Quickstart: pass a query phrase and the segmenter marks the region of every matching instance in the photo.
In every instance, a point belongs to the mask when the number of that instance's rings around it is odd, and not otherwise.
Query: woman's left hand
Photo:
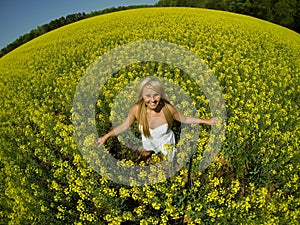
[[[218,118],[216,117],[212,117],[214,118],[207,119],[207,124],[209,125],[213,125],[217,122]]]

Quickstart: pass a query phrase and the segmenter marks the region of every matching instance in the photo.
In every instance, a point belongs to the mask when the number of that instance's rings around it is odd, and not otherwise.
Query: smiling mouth
[[[157,103],[157,101],[153,101],[155,102],[150,102],[150,106],[155,106]]]

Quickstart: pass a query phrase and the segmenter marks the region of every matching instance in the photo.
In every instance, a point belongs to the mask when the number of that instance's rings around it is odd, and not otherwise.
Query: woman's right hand
[[[104,136],[103,137],[99,137],[97,140],[98,145],[101,146],[105,143],[106,139]]]

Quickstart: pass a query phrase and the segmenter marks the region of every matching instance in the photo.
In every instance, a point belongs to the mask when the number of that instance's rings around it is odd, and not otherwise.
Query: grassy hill
[[[300,216],[299,173],[300,165],[299,148],[300,126],[299,122],[300,70],[300,36],[295,32],[271,23],[246,16],[220,11],[186,8],[144,8],[107,14],[83,20],[47,33],[21,46],[0,59],[1,89],[0,165],[1,171],[0,222],[6,224],[180,224],[183,218],[189,224],[299,224]],[[218,81],[223,93],[227,115],[226,137],[219,154],[205,171],[199,171],[198,165],[207,142],[210,128],[201,125],[199,139],[190,170],[185,166],[173,177],[166,181],[149,186],[127,186],[115,183],[98,174],[83,158],[74,138],[72,119],[74,94],[81,79],[86,73],[86,69],[102,55],[122,45],[143,40],[154,40],[168,42],[185,47],[200,57],[209,67]],[[96,102],[96,124],[99,135],[106,133],[111,127],[111,116],[114,99],[128,84],[136,79],[151,75],[167,79],[181,86],[194,102],[200,117],[210,116],[210,109],[206,97],[193,80],[183,71],[171,65],[148,61],[127,66],[119,70],[105,84]],[[108,141],[106,148],[118,159],[122,158],[130,165],[136,156],[135,152],[123,146],[116,137]],[[124,96],[124,104],[136,96]],[[189,185],[186,180],[189,174],[191,178]]]

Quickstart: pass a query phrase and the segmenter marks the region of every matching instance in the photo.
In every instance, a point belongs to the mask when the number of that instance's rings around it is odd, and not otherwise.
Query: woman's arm
[[[115,136],[123,132],[129,128],[133,123],[136,118],[137,115],[138,105],[134,105],[130,110],[128,115],[126,119],[123,123],[112,130],[103,136],[98,138],[97,141],[98,142],[100,146],[104,144],[107,139],[112,136]]]
[[[203,119],[199,118],[186,116],[184,115],[172,105],[167,104],[170,110],[173,115],[174,119],[182,123],[191,124],[201,124],[199,123],[210,125],[214,125],[216,123],[217,119],[216,117],[211,118],[207,119]]]

